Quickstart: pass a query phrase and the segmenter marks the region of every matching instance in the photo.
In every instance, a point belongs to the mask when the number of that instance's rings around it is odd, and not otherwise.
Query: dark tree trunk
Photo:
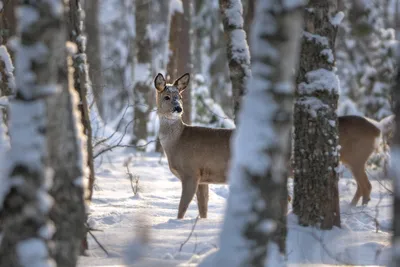
[[[248,45],[251,46],[249,37],[250,35],[251,24],[252,24],[254,18],[255,8],[255,1],[253,0],[246,0],[243,2],[246,2],[246,6],[244,9],[244,27],[245,33],[246,31]]]
[[[87,59],[89,66],[91,70],[90,75],[90,80],[92,83],[92,89],[95,101],[100,115],[104,118],[103,110],[104,108],[103,101],[103,97],[104,85],[102,64],[101,57],[102,53],[101,50],[99,22],[99,10],[100,6],[99,0],[85,0],[85,26],[87,34]]]
[[[150,38],[147,32],[147,28],[150,24],[151,6],[151,2],[147,0],[135,0],[136,10],[136,63],[135,61],[136,70],[144,71],[144,73],[135,73],[135,82],[133,90],[134,104],[134,109],[133,138],[132,143],[135,144],[140,140],[147,140],[148,133],[147,130],[147,123],[149,118],[149,114],[151,109],[150,104],[150,99],[151,97],[155,98],[154,93],[154,88],[150,87],[153,83],[151,82],[152,78],[151,64],[152,56],[152,46]]]
[[[393,140],[391,147],[391,159],[392,165],[391,171],[394,181],[394,194],[393,217],[393,221],[392,225],[393,229],[392,246],[392,258],[391,267],[395,267],[400,266],[400,203],[400,167],[397,165],[400,160],[400,68],[398,68],[396,78],[393,85],[392,89],[393,105],[393,111],[395,115],[395,130]],[[400,60],[398,57],[397,61],[399,66]],[[400,30],[399,28],[396,30]]]
[[[7,1],[2,1],[3,3],[3,7],[0,12],[0,43],[4,45],[7,45],[7,43],[10,37],[14,36],[16,33],[16,24],[15,9],[18,1],[14,0],[5,0]]]
[[[167,67],[167,72],[171,81],[180,77],[185,73],[191,73],[191,54],[190,31],[191,19],[190,21],[191,11],[191,0],[182,1],[184,13],[176,11],[174,12],[171,19],[170,33],[169,44],[171,53]],[[183,100],[183,108],[184,112],[182,118],[186,124],[191,124],[191,82],[182,94]]]
[[[340,217],[338,189],[338,174],[336,170],[339,158],[338,137],[338,120],[335,112],[337,107],[339,82],[334,70],[334,46],[337,28],[329,22],[336,9],[336,0],[326,1],[310,0],[305,12],[305,30],[303,34],[302,47],[299,72],[297,78],[298,87],[296,93],[296,100],[294,110],[294,195],[293,210],[298,216],[300,225],[319,226],[323,229],[330,229],[334,226],[340,226]]]

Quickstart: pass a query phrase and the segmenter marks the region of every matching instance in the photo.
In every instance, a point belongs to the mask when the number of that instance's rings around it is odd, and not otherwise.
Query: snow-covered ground
[[[197,209],[196,201],[192,201],[184,220],[176,220],[177,208],[181,191],[180,181],[169,171],[166,158],[154,153],[137,154],[133,150],[120,148],[103,154],[96,162],[97,179],[93,202],[90,206],[90,223],[93,228],[100,230],[93,233],[109,253],[108,257],[90,237],[90,257],[80,257],[79,267],[104,266],[127,266],[122,259],[127,250],[129,254],[137,252],[127,249],[134,238],[149,229],[150,239],[143,258],[133,266],[196,266],[204,254],[211,253],[218,245],[218,236],[223,219],[225,204],[229,191],[226,185],[211,185],[208,219],[199,219],[196,223]],[[298,226],[294,215],[289,213],[288,222],[287,254],[289,266],[323,266],[323,264],[356,265],[365,266],[386,265],[389,259],[391,214],[392,204],[389,181],[373,180],[379,175],[370,173],[373,186],[371,201],[366,207],[349,208],[349,204],[356,189],[355,181],[351,178],[340,178],[340,192],[342,228],[323,232]],[[133,155],[129,168],[132,174],[139,177],[139,194],[134,195],[124,162]],[[289,178],[289,191],[292,192],[293,180]],[[352,177],[346,170],[343,177]],[[187,240],[195,225],[192,236]]]

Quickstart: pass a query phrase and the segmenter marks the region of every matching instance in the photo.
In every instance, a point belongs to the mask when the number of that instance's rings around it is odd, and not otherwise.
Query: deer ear
[[[159,72],[154,81],[155,88],[157,89],[157,91],[161,92],[165,89],[166,85],[166,82],[162,74],[160,73]]]
[[[188,85],[190,80],[190,76],[189,73],[186,73],[175,81],[174,84],[178,89],[180,93],[181,92],[185,90],[185,89]]]

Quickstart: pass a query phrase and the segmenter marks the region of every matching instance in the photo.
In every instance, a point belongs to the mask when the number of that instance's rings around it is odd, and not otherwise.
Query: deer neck
[[[181,117],[171,119],[163,116],[159,116],[160,120],[160,124],[159,135],[160,142],[163,148],[166,152],[170,149],[178,142],[183,130],[185,126],[185,125],[182,120]]]

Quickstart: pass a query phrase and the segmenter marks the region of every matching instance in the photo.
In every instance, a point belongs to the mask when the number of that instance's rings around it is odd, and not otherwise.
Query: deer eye
[[[170,97],[169,96],[165,96],[164,99],[165,100],[170,100]]]

